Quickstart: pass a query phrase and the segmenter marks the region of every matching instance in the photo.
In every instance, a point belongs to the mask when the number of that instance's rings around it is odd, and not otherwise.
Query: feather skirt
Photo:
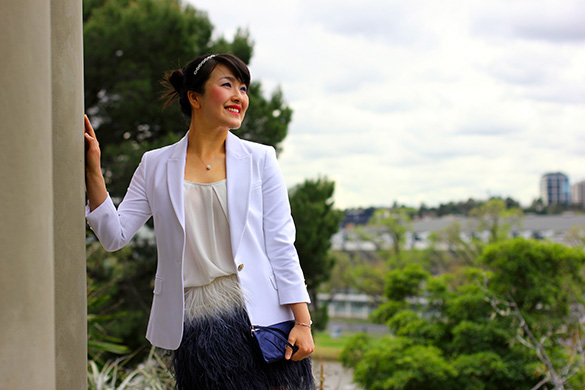
[[[178,349],[172,353],[172,366],[178,390],[315,390],[310,359],[305,359],[299,362],[283,360],[269,364],[264,362],[257,344],[251,333],[251,327],[244,303],[244,295],[235,276],[216,278],[211,284],[205,286],[185,289],[185,318],[183,339]]]

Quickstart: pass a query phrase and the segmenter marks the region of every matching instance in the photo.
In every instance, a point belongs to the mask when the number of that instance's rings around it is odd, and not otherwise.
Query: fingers
[[[289,342],[293,345],[299,349],[293,354],[291,347],[286,347],[285,358],[287,360],[300,361],[310,356],[314,349],[314,344],[310,330],[311,329],[305,329],[297,330],[297,328],[293,328],[293,329],[289,335]]]
[[[96,171],[101,170],[100,165],[100,161],[101,153],[98,141],[87,115],[84,115],[84,131],[85,151],[86,157],[85,161],[86,169],[94,170]]]
[[[288,346],[286,347],[285,358],[286,360],[290,360],[292,355],[292,349]],[[290,340],[289,341],[290,343]]]
[[[284,357],[288,359],[286,360],[299,361],[309,357],[312,353],[314,351],[314,347],[308,348],[304,346],[300,346],[297,344],[298,345],[294,345],[299,349],[293,355],[291,351],[292,356],[291,356],[287,358],[287,355]],[[288,355],[288,350],[291,348],[287,347],[287,353]]]
[[[92,143],[96,140],[95,134],[92,127],[87,115],[84,115],[84,130],[85,148],[85,152],[87,153],[91,147]]]
[[[84,125],[85,133],[90,135],[91,137],[95,139],[96,137],[95,133],[87,116],[88,115],[84,115]]]
[[[84,115],[84,130],[85,146],[86,152],[91,149],[95,151],[99,151],[99,146],[95,132],[91,124],[87,115]]]

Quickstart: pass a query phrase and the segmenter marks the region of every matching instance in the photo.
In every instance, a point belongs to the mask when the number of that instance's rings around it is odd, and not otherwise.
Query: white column
[[[0,389],[35,389],[52,390],[56,389],[55,364],[53,218],[51,115],[51,74],[50,11],[48,2],[32,0],[1,0],[0,6],[0,154]]]
[[[86,314],[87,300],[85,249],[84,190],[83,93],[82,0],[51,0],[52,116],[53,184],[55,282],[56,365],[57,390],[79,390],[87,388],[87,318]]]

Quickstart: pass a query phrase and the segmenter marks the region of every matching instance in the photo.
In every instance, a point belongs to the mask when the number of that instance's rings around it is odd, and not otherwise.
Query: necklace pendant
[[[207,170],[211,170],[211,165],[208,165],[206,166]]]

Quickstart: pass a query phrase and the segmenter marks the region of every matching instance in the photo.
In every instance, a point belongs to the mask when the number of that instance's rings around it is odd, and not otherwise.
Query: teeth
[[[226,108],[227,110],[232,112],[239,113],[240,111],[239,109],[233,108],[228,108],[230,107]]]

